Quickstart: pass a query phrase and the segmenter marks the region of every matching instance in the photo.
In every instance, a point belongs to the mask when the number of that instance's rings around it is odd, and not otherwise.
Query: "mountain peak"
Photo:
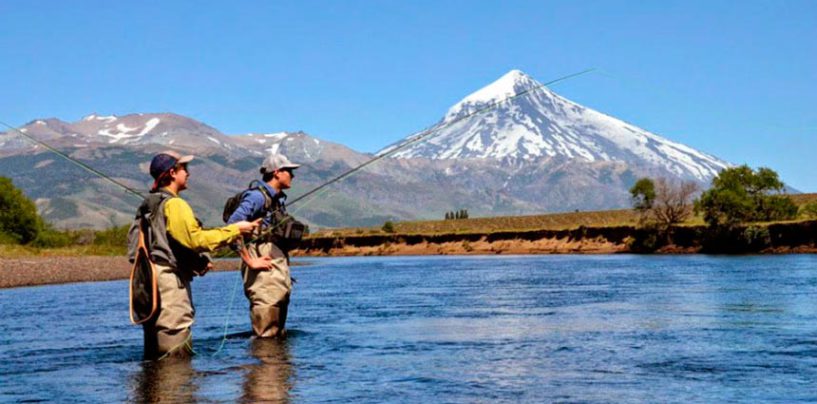
[[[664,138],[615,118],[574,103],[545,88],[537,81],[518,70],[511,70],[496,81],[469,95],[452,107],[432,131],[439,131],[428,141],[415,144],[395,154],[396,158],[460,159],[465,158],[489,159],[510,164],[527,161],[536,164],[554,158],[586,163],[621,162],[634,166],[650,167],[676,177],[694,179],[705,183],[729,164],[725,161]],[[468,119],[462,119],[479,111],[484,112]],[[530,91],[522,97],[514,96]]]
[[[514,68],[490,84],[470,94],[449,109],[446,118],[451,118],[459,115],[471,113],[477,108],[493,103],[502,101],[508,98],[541,85],[540,83],[520,70]]]

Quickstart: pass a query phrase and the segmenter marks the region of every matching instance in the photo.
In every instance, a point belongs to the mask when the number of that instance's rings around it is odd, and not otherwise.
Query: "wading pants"
[[[274,243],[266,242],[257,244],[248,248],[250,254],[253,258],[258,257],[269,256],[273,258],[273,268],[268,271],[260,271],[247,268],[246,264],[242,263],[241,272],[244,282],[244,292],[250,303],[250,317],[254,335],[261,337],[281,337],[285,335],[285,326],[292,285],[290,275],[290,271],[286,256]]]
[[[190,284],[190,278],[184,278],[179,276],[174,268],[156,263],[158,290],[159,288],[159,305],[158,314],[151,320],[144,324],[145,359],[156,359],[166,356],[175,356],[184,357],[192,354],[192,339],[191,328],[194,321],[195,310],[193,306]]]

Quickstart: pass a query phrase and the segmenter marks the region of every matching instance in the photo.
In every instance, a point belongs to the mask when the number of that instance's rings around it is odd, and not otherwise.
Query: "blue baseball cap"
[[[173,168],[179,164],[187,163],[194,159],[193,155],[182,156],[173,151],[164,151],[153,157],[150,166],[150,175],[155,179],[153,189],[156,189],[161,178]]]

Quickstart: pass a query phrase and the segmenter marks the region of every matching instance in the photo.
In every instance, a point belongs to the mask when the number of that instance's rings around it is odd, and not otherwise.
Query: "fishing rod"
[[[409,137],[386,151],[359,165],[318,186],[289,202],[290,206],[315,194],[329,186],[382,159],[390,156],[407,147],[421,142],[430,139],[431,135],[471,117],[484,113],[513,100],[551,85],[593,72],[597,68],[589,68],[578,72],[566,75],[550,81],[531,87],[513,95],[494,101],[483,107],[441,125],[435,124]],[[282,226],[295,219],[288,217],[280,222],[263,230],[254,238],[248,241],[247,244],[254,244]],[[277,207],[272,213],[279,212],[281,208]]]

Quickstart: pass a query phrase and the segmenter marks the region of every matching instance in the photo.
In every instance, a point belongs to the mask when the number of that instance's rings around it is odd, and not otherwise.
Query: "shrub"
[[[54,229],[49,225],[46,225],[44,229],[38,233],[37,238],[32,241],[31,245],[41,248],[55,248],[66,247],[75,244],[77,240],[77,234],[69,231],[61,231]]]
[[[127,235],[130,224],[117,227],[112,227],[108,229],[96,232],[93,238],[93,245],[112,246],[123,246],[127,245]]]
[[[771,237],[768,228],[764,226],[748,226],[743,232],[743,241],[749,251],[758,251],[771,246]]]
[[[383,225],[381,230],[387,233],[394,233],[394,231],[395,231],[393,222],[389,221],[386,221]]]
[[[0,177],[0,232],[20,243],[26,244],[37,238],[42,226],[42,221],[37,212],[35,204],[24,195],[21,190],[15,187],[10,179],[5,177]]]

